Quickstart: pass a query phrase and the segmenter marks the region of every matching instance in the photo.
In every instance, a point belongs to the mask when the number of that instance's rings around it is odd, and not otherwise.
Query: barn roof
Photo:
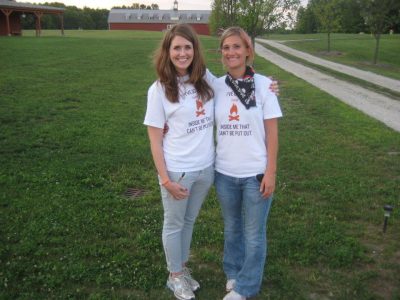
[[[134,9],[111,9],[108,18],[108,23],[172,23],[183,22],[195,24],[208,24],[209,18],[211,11],[207,10],[158,10]]]
[[[48,6],[39,5],[28,3],[18,2],[7,0],[0,0],[0,8],[20,9],[21,10],[38,10],[38,9],[47,11],[62,12],[66,10],[64,8],[60,8]]]

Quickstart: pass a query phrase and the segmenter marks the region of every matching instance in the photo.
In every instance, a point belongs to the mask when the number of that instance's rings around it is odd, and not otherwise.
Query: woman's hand
[[[168,132],[169,131],[169,127],[167,122],[165,122],[163,130],[163,137],[165,137],[165,136]]]
[[[189,196],[189,192],[188,189],[176,182],[169,182],[166,184],[163,185],[172,196],[173,198],[177,200],[181,200],[185,199]]]
[[[273,173],[267,173],[269,172],[265,173],[260,185],[260,192],[261,192],[263,197],[265,198],[269,198],[273,193],[275,189],[276,179],[276,175]]]
[[[274,93],[277,96],[279,96],[279,91],[280,93],[278,81],[275,80],[271,77],[269,77],[272,81],[269,87],[270,91]]]

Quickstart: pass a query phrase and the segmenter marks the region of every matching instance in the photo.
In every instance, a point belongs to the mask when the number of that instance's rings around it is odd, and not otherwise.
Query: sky
[[[42,0],[44,1],[36,0],[31,1],[29,0],[18,0],[17,2],[41,3],[48,2],[59,2],[63,3],[68,6],[75,6],[79,8],[83,8],[84,6],[96,9],[97,8],[103,8],[110,9],[114,6],[120,6],[124,5],[129,6],[133,3],[138,3],[143,4],[150,5],[154,3],[158,4],[160,9],[172,9],[174,0]],[[211,4],[214,0],[178,0],[178,10],[211,10]],[[300,0],[304,3],[307,3],[307,0]]]

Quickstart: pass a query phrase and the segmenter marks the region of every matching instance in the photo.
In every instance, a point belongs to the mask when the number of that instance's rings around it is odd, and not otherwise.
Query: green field
[[[372,64],[375,48],[375,38],[369,34],[331,34],[331,54],[327,54],[327,34],[309,34],[305,35],[293,34],[286,35],[269,35],[264,37],[268,39],[279,40],[289,40],[286,45],[301,51],[307,52],[313,55],[336,62],[352,66],[361,69],[400,80],[400,57],[398,54],[400,50],[400,35],[382,35],[380,43],[380,48],[377,65]]]
[[[0,126],[0,299],[174,299],[164,285],[167,275],[161,243],[162,211],[155,169],[152,162],[145,128],[142,124],[146,107],[147,88],[156,79],[150,56],[160,40],[161,33],[92,31],[67,31],[63,38],[57,32],[45,32],[41,38],[35,38],[32,31],[21,37],[0,37]],[[261,294],[256,299],[400,299],[400,134],[258,57],[254,65],[259,73],[275,76],[280,82],[280,101],[284,114],[280,124],[280,152],[277,190],[269,221],[269,255]],[[223,299],[225,279],[222,270],[223,227],[219,205],[212,189],[195,226],[192,249],[191,266],[202,287],[195,299],[212,300]],[[202,37],[209,68],[218,76],[225,72],[220,65],[216,38]],[[395,205],[386,234],[382,233],[384,204]],[[143,190],[145,194],[134,199],[123,196],[128,187]]]

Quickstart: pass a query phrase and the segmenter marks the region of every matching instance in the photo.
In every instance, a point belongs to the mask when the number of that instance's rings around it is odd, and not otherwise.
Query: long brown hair
[[[214,95],[213,91],[204,78],[206,71],[205,61],[204,60],[201,49],[200,42],[195,32],[190,25],[181,23],[175,25],[166,32],[154,56],[154,63],[160,83],[164,86],[167,99],[171,102],[179,102],[178,74],[170,58],[169,52],[172,41],[177,35],[184,38],[192,43],[194,52],[193,60],[188,69],[189,78],[187,82],[193,84],[201,100],[205,102],[211,99]]]

